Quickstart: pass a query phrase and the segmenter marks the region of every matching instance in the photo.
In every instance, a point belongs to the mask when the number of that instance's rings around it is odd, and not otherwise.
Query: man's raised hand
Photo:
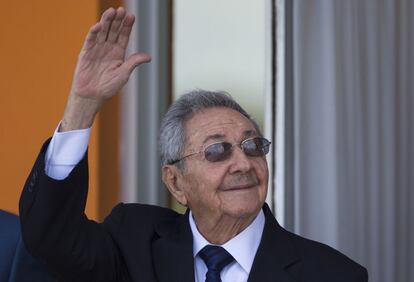
[[[144,53],[134,53],[125,60],[125,55],[132,27],[134,23],[134,16],[121,7],[116,10],[112,8],[105,11],[98,23],[91,27],[79,56],[65,113],[61,124],[60,131],[64,131],[90,127],[92,124],[95,116],[104,102],[113,96],[124,86],[135,67],[151,60],[150,56]]]

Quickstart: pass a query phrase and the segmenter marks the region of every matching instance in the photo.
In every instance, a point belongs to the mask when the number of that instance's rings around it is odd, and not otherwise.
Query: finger
[[[112,42],[116,42],[117,39],[120,31],[120,27],[125,17],[126,13],[125,9],[123,7],[119,7],[116,12],[116,14],[112,23],[109,30],[107,41]]]
[[[102,43],[106,41],[111,24],[113,19],[116,14],[116,13],[115,9],[111,8],[108,8],[103,14],[101,18],[100,23],[102,24],[102,28],[100,32],[98,33],[97,37],[97,41],[98,43]]]
[[[127,47],[131,32],[135,20],[135,16],[132,14],[128,13],[125,17],[123,22],[121,28],[118,39],[118,43],[119,43],[121,47],[125,49]]]
[[[102,24],[99,22],[90,28],[90,29],[86,37],[84,44],[83,49],[89,49],[95,45],[96,44],[97,36],[99,32],[102,28]]]
[[[131,55],[130,55],[126,61],[125,61],[121,67],[122,68],[122,72],[126,73],[128,76],[129,77],[133,70],[138,66],[144,63],[147,63],[151,61],[151,56],[145,53],[135,53]]]

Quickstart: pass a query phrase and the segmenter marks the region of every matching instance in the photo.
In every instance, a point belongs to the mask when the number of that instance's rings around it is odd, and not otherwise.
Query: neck
[[[198,231],[201,233],[206,240],[213,244],[222,245],[228,241],[236,236],[250,225],[253,221],[257,215],[257,214],[249,216],[236,218],[224,215],[213,218],[208,219],[193,213],[193,216],[197,226]]]

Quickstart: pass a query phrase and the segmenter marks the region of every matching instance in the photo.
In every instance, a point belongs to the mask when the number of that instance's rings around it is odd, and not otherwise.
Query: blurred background
[[[136,70],[124,90],[106,105],[94,125],[89,151],[90,187],[86,213],[91,219],[102,220],[118,201],[158,204],[182,210],[168,195],[160,180],[160,167],[157,150],[157,135],[160,119],[172,101],[187,91],[197,88],[228,91],[257,120],[273,143],[268,159],[271,175],[267,200],[280,223],[286,228],[303,236],[329,244],[368,268],[371,282],[414,282],[414,191],[414,96],[413,68],[414,64],[414,3],[409,0],[208,0],[130,0],[62,1],[43,0],[27,2],[9,1],[3,3],[3,15],[0,19],[1,46],[0,51],[0,150],[1,168],[0,209],[18,213],[18,200],[21,189],[42,144],[54,131],[63,113],[78,53],[88,29],[106,8],[123,5],[138,17],[130,44],[130,51],[140,50],[152,54],[153,62]]]

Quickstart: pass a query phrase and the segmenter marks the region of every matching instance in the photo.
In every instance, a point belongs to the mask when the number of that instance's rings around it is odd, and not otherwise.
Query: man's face
[[[196,154],[185,159],[185,167],[177,183],[183,191],[183,197],[180,201],[188,205],[196,218],[209,221],[215,221],[225,216],[236,218],[251,218],[259,212],[266,198],[268,179],[268,169],[265,157],[250,157],[245,155],[238,145],[232,147],[232,154],[228,159],[216,162],[209,162],[204,157],[204,153]],[[187,140],[184,156],[192,153],[201,151],[210,144],[224,141],[233,144],[239,144],[246,139],[259,136],[251,122],[241,114],[236,111],[226,108],[210,108],[194,115],[186,123],[186,134]]]

